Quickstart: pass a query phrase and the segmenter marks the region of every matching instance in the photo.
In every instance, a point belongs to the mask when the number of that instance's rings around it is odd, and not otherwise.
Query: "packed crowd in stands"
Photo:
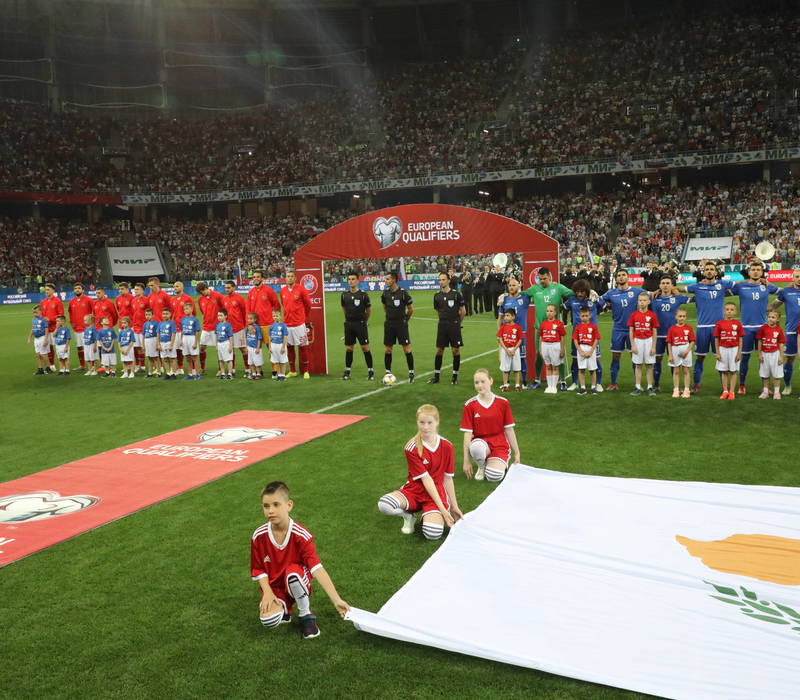
[[[747,262],[759,240],[766,239],[776,247],[775,261],[787,266],[800,265],[800,186],[793,182],[756,183],[726,186],[709,184],[701,188],[625,190],[609,194],[571,194],[533,197],[509,203],[473,202],[469,204],[514,218],[559,240],[562,268],[588,260],[589,251],[617,265],[633,267],[679,259],[686,235],[730,235],[734,236],[734,263]],[[243,272],[263,268],[267,277],[279,277],[292,262],[294,251],[318,231],[327,229],[352,215],[348,211],[339,211],[317,216],[294,215],[275,218],[239,218],[196,221],[163,218],[159,223],[136,223],[130,233],[138,244],[159,244],[171,260],[174,276],[180,279],[222,279],[235,277],[239,261]],[[17,219],[0,218],[0,284],[18,286],[39,275],[52,282],[90,281],[97,278],[95,247],[122,243],[119,225],[109,221],[94,225],[28,218]],[[353,268],[363,275],[375,275],[397,266],[397,260],[366,260],[328,263],[325,271],[329,278],[341,277]],[[430,259],[405,259],[407,275],[431,273],[454,266],[459,271],[466,264],[478,269],[489,260]]]
[[[715,16],[682,24],[618,28],[616,32],[564,37],[550,43],[538,43],[528,52],[506,52],[492,59],[454,61],[432,65],[375,66],[373,79],[321,101],[276,102],[257,112],[201,118],[169,114],[147,119],[50,112],[34,105],[5,105],[0,115],[0,188],[68,192],[187,191],[393,176],[411,176],[640,156],[651,157],[697,150],[747,149],[800,141],[800,120],[790,110],[800,49],[796,22],[789,16]],[[129,154],[116,166],[101,153],[103,145]]]

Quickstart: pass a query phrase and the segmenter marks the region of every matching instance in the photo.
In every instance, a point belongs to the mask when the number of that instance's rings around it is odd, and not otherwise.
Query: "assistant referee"
[[[461,293],[450,288],[450,276],[443,272],[439,274],[440,291],[434,295],[433,305],[439,316],[436,344],[436,351],[433,377],[428,380],[428,384],[435,384],[440,382],[442,360],[445,347],[450,346],[452,350],[453,360],[453,372],[451,381],[454,385],[458,383],[458,373],[460,365],[460,349],[463,345],[461,330],[461,324],[466,312],[465,304]]]
[[[342,292],[341,297],[341,305],[344,311],[345,370],[341,380],[350,380],[354,346],[357,341],[363,352],[368,371],[368,380],[374,380],[373,358],[369,347],[368,328],[367,322],[371,314],[371,302],[368,294],[359,288],[359,276],[354,272],[347,274],[348,291]]]

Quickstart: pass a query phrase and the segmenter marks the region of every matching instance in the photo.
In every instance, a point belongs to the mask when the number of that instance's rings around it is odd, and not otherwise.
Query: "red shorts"
[[[439,509],[426,492],[421,495],[415,490],[406,488],[407,485],[398,490],[406,499],[408,503],[407,511],[412,512],[421,511],[422,515],[433,512],[439,514]],[[446,493],[439,492],[439,494],[445,509],[449,510],[450,506]]]
[[[502,460],[507,466],[510,458],[511,449],[504,433],[488,436],[478,436],[473,434],[473,439],[480,439],[486,442],[489,447],[489,452],[487,457],[487,461],[492,458]]]
[[[294,599],[289,592],[286,580],[289,574],[297,574],[308,590],[310,596],[312,592],[311,579],[311,575],[305,567],[295,564],[288,566],[281,581],[282,587],[274,586],[272,588],[273,594],[283,603],[286,613],[289,614],[293,611]]]

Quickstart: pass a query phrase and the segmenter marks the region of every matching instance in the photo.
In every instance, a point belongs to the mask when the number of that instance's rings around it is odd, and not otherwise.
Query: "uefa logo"
[[[38,491],[18,494],[0,498],[0,523],[9,524],[25,523],[46,520],[53,517],[77,512],[90,507],[100,502],[100,498],[89,495],[77,495],[63,496],[59,493],[54,491]]]
[[[230,428],[221,428],[208,430],[198,436],[199,444],[208,445],[236,444],[256,442],[265,440],[274,439],[286,434],[286,431],[275,429],[253,429],[245,427],[232,427]]]
[[[317,279],[314,275],[310,274],[306,274],[301,278],[300,282],[303,287],[307,290],[309,294],[314,294],[317,290],[318,286]]]
[[[373,235],[379,244],[381,249],[385,249],[395,243],[399,238],[402,232],[402,223],[398,216],[393,216],[388,219],[381,217],[377,218],[373,223]]]

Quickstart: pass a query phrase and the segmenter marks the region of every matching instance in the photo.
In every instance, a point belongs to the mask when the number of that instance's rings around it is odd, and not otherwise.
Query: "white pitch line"
[[[310,412],[313,414],[321,413],[379,393],[385,391],[392,389],[393,387],[381,387],[364,393],[316,410]],[[497,352],[497,348],[492,349],[469,357],[462,358],[462,364],[481,357]],[[415,380],[424,377],[434,374],[433,370],[415,375]],[[408,380],[397,381],[394,387],[404,384],[408,384]],[[443,370],[452,367],[452,363],[442,367]]]

